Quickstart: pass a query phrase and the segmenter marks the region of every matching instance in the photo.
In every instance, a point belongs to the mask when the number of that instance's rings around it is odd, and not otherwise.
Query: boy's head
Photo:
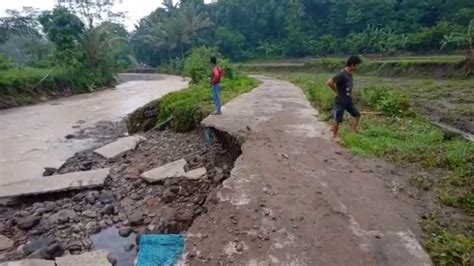
[[[362,63],[362,59],[361,61],[360,57],[353,55],[354,56],[350,56],[347,61],[346,66],[352,72],[356,70],[359,64],[360,65]]]
[[[213,55],[210,59],[210,64],[213,65],[217,65],[217,58],[214,56]]]

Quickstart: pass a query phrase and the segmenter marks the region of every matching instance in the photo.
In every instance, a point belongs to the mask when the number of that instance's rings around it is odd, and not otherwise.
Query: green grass
[[[15,68],[11,69],[5,70],[0,71],[0,94],[5,95],[12,95],[24,92],[31,89],[46,76],[52,71],[49,69],[27,68]]]
[[[35,103],[44,97],[49,98],[49,96],[56,97],[62,95],[69,95],[82,93],[91,91],[91,81],[92,77],[80,75],[84,73],[67,73],[64,69],[58,68],[50,69],[32,68],[26,67],[24,68],[12,68],[4,70],[0,70],[0,108],[6,108]]]
[[[202,83],[192,85],[186,89],[168,94],[161,99],[160,104],[160,112],[159,123],[167,120],[168,118],[173,117],[172,123],[172,127],[175,131],[184,132],[191,130],[197,126],[198,126],[202,119],[208,115],[214,110],[214,106],[211,93],[211,88],[209,82],[200,82]],[[224,79],[222,84],[223,88],[221,95],[223,104],[224,104],[241,94],[249,91],[256,87],[257,81],[246,76],[237,76],[231,79]]]
[[[427,221],[422,224],[425,239],[427,239],[426,243],[426,247],[431,256],[432,259],[436,265],[458,265],[469,266],[474,264],[474,259],[473,255],[474,249],[474,237],[469,237],[460,233],[456,233],[453,229],[449,230],[442,226],[436,214],[432,214]]]

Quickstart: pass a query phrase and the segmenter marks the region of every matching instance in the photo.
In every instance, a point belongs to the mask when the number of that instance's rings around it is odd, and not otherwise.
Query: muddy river
[[[40,104],[0,111],[0,184],[12,183],[22,180],[41,177],[45,166],[57,168],[67,159],[79,151],[90,148],[97,144],[94,139],[66,139],[65,135],[72,134],[82,128],[90,127],[100,121],[117,121],[141,106],[170,92],[182,89],[187,86],[187,82],[180,77],[154,74],[122,74],[119,79],[124,82],[112,89],[50,101]]]

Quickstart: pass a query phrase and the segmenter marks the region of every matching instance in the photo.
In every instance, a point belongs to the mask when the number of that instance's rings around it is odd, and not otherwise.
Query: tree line
[[[203,0],[164,0],[162,5],[137,22],[134,32],[127,32],[121,22],[124,14],[110,12],[114,1],[78,0],[64,0],[53,11],[41,12],[35,10],[11,11],[8,17],[0,18],[0,52],[17,61],[42,66],[49,64],[80,65],[87,69],[95,69],[99,72],[112,68],[126,68],[138,62],[151,66],[175,64],[184,58],[194,48],[202,46],[215,47],[226,57],[239,60],[260,58],[318,56],[346,54],[371,54],[390,55],[406,53],[437,53],[471,48],[473,29],[469,26],[474,16],[474,2],[470,0],[259,0],[218,0],[206,5]]]
[[[245,0],[219,0],[207,5],[201,0],[182,0],[179,4],[164,0],[163,7],[157,9],[139,22],[131,38],[131,46],[135,56],[141,61],[154,65],[182,57],[189,50],[198,45],[216,46],[226,56],[235,59],[314,56],[344,54],[352,53],[389,55],[409,52],[418,53],[435,52],[468,48],[468,29],[470,21],[474,18],[474,2],[470,0],[286,0]]]
[[[21,11],[7,10],[8,16],[0,19],[0,70],[24,66],[53,69],[55,74],[75,89],[91,89],[113,83],[115,73],[119,70],[129,67],[133,60],[129,57],[128,42],[130,36],[121,22],[123,14],[110,11],[114,5],[114,1],[78,0],[62,0],[53,10],[41,11],[31,8],[25,8]]]

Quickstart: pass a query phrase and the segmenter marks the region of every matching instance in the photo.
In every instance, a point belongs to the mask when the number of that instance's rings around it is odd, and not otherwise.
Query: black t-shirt
[[[339,100],[346,102],[347,101],[352,101],[351,94],[352,96],[353,84],[353,79],[352,74],[345,71],[346,70],[341,70],[340,72],[335,75],[332,79],[335,84],[338,91],[339,96]]]

